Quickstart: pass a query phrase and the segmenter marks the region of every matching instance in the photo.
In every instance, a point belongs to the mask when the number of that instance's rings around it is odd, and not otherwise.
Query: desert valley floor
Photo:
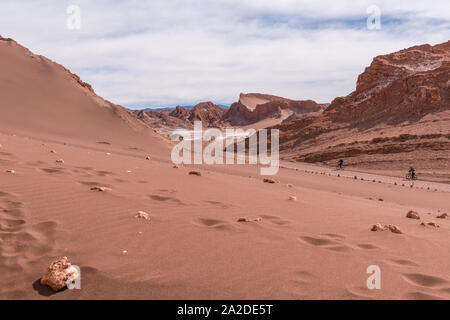
[[[152,145],[127,145],[110,142],[36,137],[3,132],[0,138],[0,299],[7,299],[171,299],[185,298],[194,299],[407,299],[450,299],[450,240],[450,219],[436,219],[439,214],[450,211],[449,185],[426,181],[416,182],[411,188],[411,182],[385,175],[333,170],[311,165],[283,163],[273,185],[264,183],[257,166],[196,166],[202,176],[188,175],[192,167],[182,166],[175,168],[170,160],[169,144],[152,141]],[[56,293],[38,283],[50,262],[61,256],[68,256],[72,263],[81,267],[81,290],[65,290]],[[367,267],[375,264],[381,268],[381,290],[370,290],[366,288]],[[375,223],[397,225],[403,234],[370,231]],[[418,211],[422,220],[405,218],[409,210]],[[139,210],[149,213],[150,220],[134,218]],[[441,227],[422,226],[421,221],[436,221]],[[102,193],[91,189],[96,186],[107,187]],[[240,217],[247,217],[249,222],[237,222]]]

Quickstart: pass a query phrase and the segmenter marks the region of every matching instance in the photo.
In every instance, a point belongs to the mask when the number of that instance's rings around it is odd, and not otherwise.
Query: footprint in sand
[[[289,225],[290,223],[290,222],[281,218],[277,216],[267,215],[260,215],[261,218],[265,221],[267,221],[274,224],[281,225]]]
[[[203,227],[205,227],[222,231],[229,231],[234,230],[234,227],[229,223],[225,221],[216,219],[206,218],[199,218],[198,220],[194,222],[194,224]]]
[[[387,262],[390,264],[392,264],[402,266],[416,267],[419,266],[418,264],[413,261],[405,259],[392,259]]]
[[[405,295],[405,299],[412,300],[436,300],[443,299],[443,297],[431,295],[423,292],[417,291],[419,292],[410,292]]]
[[[233,206],[230,204],[223,203],[218,201],[206,200],[208,201],[204,201],[207,203],[215,206],[216,207],[223,209],[227,209]]]
[[[379,249],[379,247],[375,245],[366,243],[362,243],[364,244],[357,244],[358,247],[362,249],[368,250],[372,250]]]
[[[109,171],[99,170],[95,172],[97,173],[96,174],[101,177],[107,176],[109,175],[113,175],[114,173]]]
[[[422,274],[420,273],[413,273],[409,274],[403,274],[403,277],[407,282],[417,286],[427,287],[432,288],[445,285],[448,284],[448,281],[442,278],[434,276]]]
[[[341,239],[339,239],[335,237],[331,237],[331,238],[332,239],[307,236],[301,236],[300,239],[304,242],[310,245],[321,247],[323,247],[329,250],[337,252],[347,252],[351,250],[351,248],[346,244],[342,243]]]
[[[345,288],[344,293],[345,297],[351,299],[369,299],[373,298],[367,293],[376,293],[377,290],[368,291],[367,287],[358,286],[360,287],[356,286],[355,287],[351,287]]]
[[[1,190],[0,195],[0,274],[6,274],[9,276],[0,278],[0,296],[5,297],[12,297],[18,292],[14,292],[14,287],[7,284],[11,282],[25,281],[31,267],[52,250],[57,223],[53,221],[47,221],[32,225],[29,225],[26,220],[26,216],[23,203],[15,196]]]
[[[56,174],[64,173],[65,169],[63,168],[44,168],[40,170],[44,171],[46,173],[51,173],[49,174],[58,173]]]
[[[314,277],[309,271],[305,270],[296,270],[293,275],[286,283],[285,288],[289,293],[293,294],[297,297],[306,297],[310,289],[311,284]]]
[[[171,203],[178,205],[180,205],[184,203],[180,200],[176,198],[169,196],[165,196],[159,195],[153,194],[155,195],[149,195],[150,198],[154,200],[162,202]]]

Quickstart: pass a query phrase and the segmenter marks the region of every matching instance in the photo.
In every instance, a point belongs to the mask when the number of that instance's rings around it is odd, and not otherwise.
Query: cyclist
[[[410,175],[412,180],[414,180],[416,177],[416,172],[414,168],[412,167],[410,167],[409,171],[408,171]]]

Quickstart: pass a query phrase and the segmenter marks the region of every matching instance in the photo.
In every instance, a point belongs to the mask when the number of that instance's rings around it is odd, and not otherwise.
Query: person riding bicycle
[[[338,163],[338,167],[341,169],[343,169],[343,162],[344,162],[341,158]]]
[[[411,176],[411,179],[414,180],[416,176],[416,172],[414,168],[412,167],[410,167],[409,172]]]

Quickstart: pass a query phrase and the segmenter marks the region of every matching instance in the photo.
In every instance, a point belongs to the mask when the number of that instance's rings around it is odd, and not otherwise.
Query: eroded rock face
[[[73,268],[67,257],[62,257],[62,258],[51,263],[48,268],[47,273],[43,275],[40,281],[41,285],[47,285],[55,291],[59,291],[67,286],[67,282],[70,277],[73,281],[80,276],[77,269]]]
[[[376,121],[388,117],[394,118],[399,117],[409,117],[424,114],[430,111],[449,108],[450,93],[448,79],[450,71],[450,41],[434,46],[427,45],[416,46],[393,53],[376,57],[371,64],[358,78],[355,91],[345,97],[335,99],[326,111],[331,117],[341,121],[345,120],[350,121],[357,119],[359,123],[366,121]]]
[[[196,105],[190,110],[184,108],[178,105],[169,115],[183,120],[187,120],[192,123],[195,121],[202,121],[203,126],[207,127],[215,125],[221,118],[226,111],[225,109],[211,102],[203,102]]]
[[[450,150],[448,118],[450,109],[450,41],[434,46],[427,45],[417,46],[374,58],[372,64],[359,76],[355,90],[347,96],[335,98],[320,116],[286,122],[273,128],[280,129],[280,151],[283,158],[290,158],[298,161],[319,162],[345,158],[354,158],[361,157],[361,161],[368,161],[364,156],[371,155],[369,161],[376,160],[374,156],[384,157],[404,153],[421,155],[425,154],[432,159],[436,158],[435,154],[439,154]],[[372,129],[381,126],[380,136],[374,136]],[[354,140],[349,140],[347,136],[356,133]],[[427,118],[433,118],[432,123],[428,125]],[[413,135],[408,132],[421,132]],[[402,131],[397,130],[401,124]],[[419,130],[425,126],[427,130]]]
[[[290,112],[292,117],[291,119],[306,117],[311,114],[317,115],[325,109],[325,106],[317,103],[311,100],[292,100],[280,97],[265,94],[251,93],[249,94],[240,94],[240,98],[238,102],[232,104],[226,113],[222,116],[222,121],[229,123],[232,125],[245,125],[250,124],[269,118],[278,118],[282,117],[283,112]]]

